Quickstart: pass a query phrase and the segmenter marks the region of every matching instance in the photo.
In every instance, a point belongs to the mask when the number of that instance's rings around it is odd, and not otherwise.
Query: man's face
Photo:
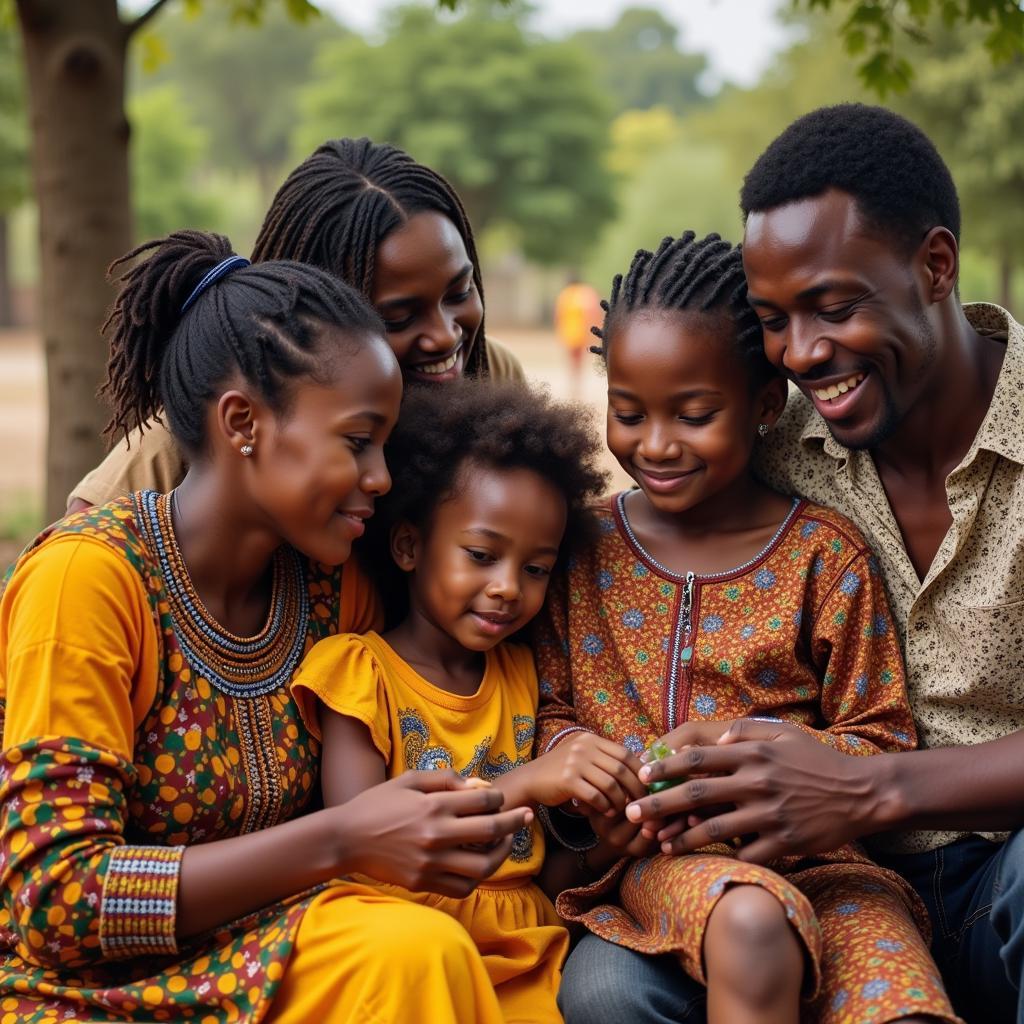
[[[751,303],[762,321],[766,356],[808,395],[838,441],[848,448],[873,448],[893,436],[909,409],[925,394],[936,362],[936,330],[927,300],[929,281],[924,244],[913,252],[864,223],[853,196],[834,189],[817,196],[748,215],[742,253]]]

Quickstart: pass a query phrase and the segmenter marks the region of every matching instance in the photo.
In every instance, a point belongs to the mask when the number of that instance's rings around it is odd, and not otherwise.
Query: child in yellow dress
[[[293,692],[310,728],[323,736],[322,787],[326,804],[340,803],[379,782],[407,771],[447,768],[503,791],[505,807],[560,804],[570,799],[599,812],[615,814],[645,791],[636,778],[637,758],[613,741],[589,734],[531,761],[539,686],[530,649],[510,640],[540,611],[555,564],[564,557],[563,540],[578,541],[588,535],[588,506],[602,491],[605,476],[595,467],[600,444],[575,409],[519,386],[467,383],[417,389],[408,397],[386,453],[395,484],[376,517],[387,527],[390,559],[404,577],[389,607],[405,606],[395,626],[383,634],[339,635],[314,646],[293,681]],[[444,895],[378,886],[449,913],[465,926],[480,950],[507,1022],[561,1022],[555,999],[569,939],[549,900],[535,882],[544,858],[544,837],[535,819],[517,835],[510,856],[489,881],[475,888],[455,876]]]

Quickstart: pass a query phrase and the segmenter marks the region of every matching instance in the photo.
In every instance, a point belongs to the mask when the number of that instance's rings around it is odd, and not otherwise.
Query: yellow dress
[[[531,758],[539,684],[529,648],[503,643],[487,653],[484,675],[477,693],[467,696],[453,694],[430,683],[397,655],[380,636],[372,632],[363,636],[339,635],[322,641],[307,655],[293,681],[291,691],[311,732],[318,736],[317,700],[336,712],[364,723],[386,764],[389,779],[409,770],[453,769],[464,776],[492,780]],[[532,881],[544,861],[544,835],[537,821],[516,835],[512,852],[496,873],[465,900],[413,892],[393,886],[379,886],[383,891],[447,913],[464,926],[482,955],[506,1021],[518,1024],[562,1021],[555,1000],[568,938],[549,900]]]
[[[4,717],[0,775],[0,1024],[55,1024],[59,1021],[192,1021],[203,1024],[412,1024],[425,1018],[440,1024],[500,1024],[502,1017],[488,974],[468,935],[445,915],[351,880],[304,892],[185,942],[176,938],[175,917],[179,865],[188,846],[272,826],[307,811],[317,791],[319,746],[304,727],[283,678],[255,676],[240,688],[190,660],[182,639],[181,610],[156,542],[171,543],[147,516],[163,499],[143,493],[63,520],[48,539],[20,558],[0,600],[0,717]],[[264,639],[273,640],[279,622],[294,635],[297,654],[335,631],[365,628],[377,619],[374,590],[353,562],[343,568],[318,567],[283,549],[281,599],[295,614],[269,617]]]

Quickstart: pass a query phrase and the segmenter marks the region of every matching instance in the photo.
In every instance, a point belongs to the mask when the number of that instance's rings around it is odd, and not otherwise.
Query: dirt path
[[[33,331],[0,331],[0,571],[17,553],[25,537],[4,538],[3,533],[29,534],[35,525],[32,520],[41,506],[44,481],[45,435],[45,376],[41,339]],[[556,396],[578,398],[593,408],[600,424],[604,414],[604,377],[597,371],[596,360],[586,360],[580,379],[574,386],[565,354],[552,333],[543,330],[495,329],[492,333],[514,351],[522,362],[530,379],[548,384]],[[616,482],[622,484],[624,477],[607,456],[607,468],[616,470]]]

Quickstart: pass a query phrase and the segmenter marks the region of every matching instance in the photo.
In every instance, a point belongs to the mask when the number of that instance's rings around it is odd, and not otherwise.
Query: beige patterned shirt
[[[1024,727],[1024,329],[999,307],[981,303],[964,306],[966,317],[977,330],[1006,342],[1007,349],[991,405],[969,451],[945,483],[952,523],[923,582],[918,580],[869,451],[846,449],[831,437],[825,422],[802,394],[792,394],[784,417],[759,450],[758,471],[774,487],[831,506],[855,520],[879,556],[907,664],[908,689],[923,747],[975,744],[998,738]],[[964,833],[916,832],[886,836],[877,843],[894,852],[930,849]]]

